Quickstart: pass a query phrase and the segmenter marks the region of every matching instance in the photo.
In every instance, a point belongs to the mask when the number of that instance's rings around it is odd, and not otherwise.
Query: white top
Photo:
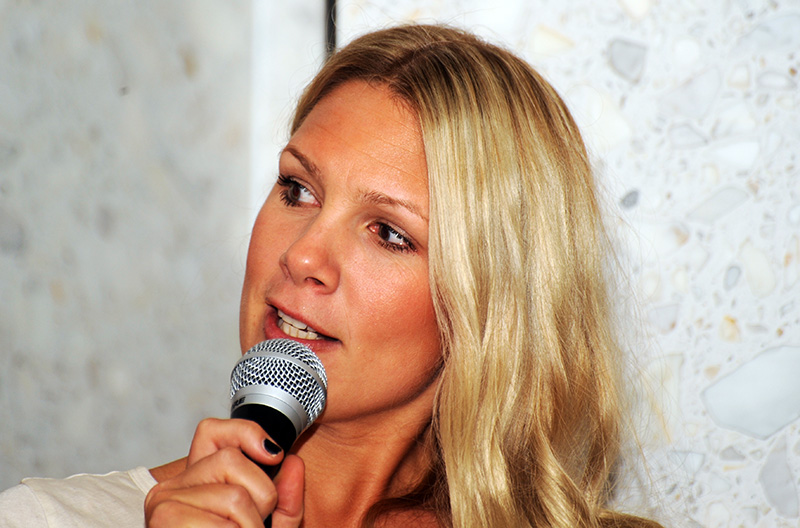
[[[80,474],[63,479],[50,479],[36,478],[24,479],[21,484],[0,493],[0,526],[6,528],[144,528],[144,500],[148,491],[157,483],[146,468],[140,467],[126,472],[114,472],[103,475]]]

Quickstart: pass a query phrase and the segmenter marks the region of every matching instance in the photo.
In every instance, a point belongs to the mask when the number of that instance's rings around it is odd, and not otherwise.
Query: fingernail
[[[283,450],[278,445],[267,438],[263,443],[265,449],[269,454],[274,455],[278,454]]]

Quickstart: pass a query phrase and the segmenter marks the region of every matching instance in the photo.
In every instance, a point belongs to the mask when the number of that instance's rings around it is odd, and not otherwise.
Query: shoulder
[[[43,527],[47,526],[47,521],[41,506],[34,492],[27,485],[21,484],[8,489],[0,493],[0,526],[8,528],[16,528]]]
[[[143,502],[147,492],[156,482],[144,467],[124,472],[114,472],[102,475],[79,474],[65,479],[25,479],[22,484],[5,492],[21,503],[11,505],[14,513],[8,514],[3,507],[2,520],[12,514],[24,521],[20,526],[38,526],[81,527],[88,528],[104,526],[142,526],[144,522]]]

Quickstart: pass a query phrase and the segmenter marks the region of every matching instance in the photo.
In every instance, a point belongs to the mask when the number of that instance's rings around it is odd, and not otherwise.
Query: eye
[[[312,204],[316,203],[316,199],[310,191],[296,180],[290,176],[279,175],[277,183],[282,189],[280,195],[283,202],[288,206],[293,207],[297,207],[303,204]]]
[[[370,225],[369,229],[378,236],[380,240],[380,244],[388,249],[401,252],[416,251],[415,246],[407,237],[391,226],[385,223],[380,222],[376,222]]]

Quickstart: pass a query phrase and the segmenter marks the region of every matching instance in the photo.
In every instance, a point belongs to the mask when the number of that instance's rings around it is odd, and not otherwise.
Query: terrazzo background
[[[680,1],[632,0],[505,2],[499,8],[489,1],[370,1],[341,2],[340,28],[346,39],[367,29],[405,20],[440,21],[467,27],[520,52],[544,74],[566,98],[588,140],[620,242],[620,257],[630,279],[642,325],[631,319],[630,348],[642,374],[641,437],[651,474],[639,473],[646,495],[629,503],[638,510],[653,509],[659,517],[674,526],[797,526],[800,473],[800,248],[800,170],[797,155],[800,138],[800,3],[793,1]]]
[[[0,487],[7,487],[26,475],[62,476],[77,471],[101,471],[158,462],[183,454],[198,417],[225,414],[226,378],[237,354],[236,310],[249,224],[271,177],[292,97],[322,56],[321,2],[302,1],[283,8],[275,2],[140,2],[136,4],[0,2],[0,399]],[[339,1],[340,42],[369,29],[405,20],[442,21],[467,27],[519,51],[552,81],[571,106],[590,144],[642,322],[631,319],[630,346],[648,388],[640,395],[643,443],[653,489],[630,504],[653,510],[676,526],[798,526],[800,468],[800,187],[797,154],[800,137],[800,1],[576,0],[571,2],[506,0],[498,7],[490,1]]]

